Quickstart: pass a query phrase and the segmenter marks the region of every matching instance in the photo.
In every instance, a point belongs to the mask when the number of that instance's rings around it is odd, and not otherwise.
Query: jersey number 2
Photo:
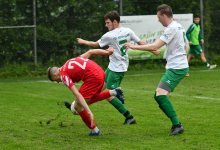
[[[73,63],[75,64],[84,70],[85,70],[87,61],[89,60],[87,59],[85,59],[80,57],[80,59],[84,60],[83,64],[78,63],[80,62],[74,61],[70,61],[68,67],[68,69],[73,69],[74,67],[70,65]]]

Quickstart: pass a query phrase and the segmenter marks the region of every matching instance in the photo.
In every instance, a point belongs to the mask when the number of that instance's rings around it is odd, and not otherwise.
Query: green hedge
[[[48,60],[46,67],[41,64],[36,65],[33,63],[22,62],[19,64],[15,63],[4,62],[4,67],[0,69],[0,77],[3,78],[13,77],[26,76],[41,76],[46,75],[46,71],[49,66],[56,66],[55,61]],[[133,70],[152,69],[164,69],[166,64],[166,60],[162,59],[153,59],[151,60],[134,60],[130,61],[130,64],[128,70]],[[104,59],[103,56],[92,56],[91,59],[100,65],[104,71],[108,66],[108,57],[104,56]],[[209,63],[212,64],[216,64],[218,67],[220,64],[220,56],[213,53],[211,53],[206,57]],[[200,66],[204,66],[204,64],[201,59],[200,56],[196,56],[191,59],[189,66],[193,66],[195,67]],[[60,64],[64,64],[67,60],[66,61],[66,57],[57,62]],[[59,67],[62,65],[58,66]]]

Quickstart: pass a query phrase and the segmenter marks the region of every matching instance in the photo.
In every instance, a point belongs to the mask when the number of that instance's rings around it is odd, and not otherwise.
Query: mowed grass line
[[[195,69],[191,68],[189,77],[182,80],[173,93],[170,93],[169,97],[185,130],[183,134],[171,137],[169,135],[171,124],[170,120],[164,115],[153,98],[154,92],[165,70],[156,70],[128,71],[121,85],[123,87],[126,100],[125,105],[137,120],[137,124],[127,126],[123,125],[124,117],[106,101],[101,101],[90,106],[95,118],[95,122],[104,135],[97,137],[88,137],[87,135],[90,131],[84,124],[79,116],[70,114],[72,113],[64,107],[63,100],[73,101],[74,97],[70,90],[61,83],[60,84],[43,81],[48,81],[46,77],[0,79],[0,110],[1,114],[0,131],[0,149],[4,150],[19,149],[38,149],[47,150],[56,149],[60,150],[71,149],[100,149],[113,149],[124,150],[135,149],[151,150],[184,149],[220,149],[220,143],[218,139],[220,139],[219,127],[220,89],[219,85],[220,81],[220,70],[216,69],[212,71],[202,71],[204,68]]]

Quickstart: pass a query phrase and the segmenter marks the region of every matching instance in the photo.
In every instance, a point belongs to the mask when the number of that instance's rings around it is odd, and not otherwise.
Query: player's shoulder
[[[177,23],[174,21],[171,23],[166,27],[165,27],[164,31],[165,29],[165,32],[171,32],[177,28]]]
[[[109,31],[104,34],[103,35],[101,39],[104,39],[110,37],[115,33],[111,31],[113,31],[114,30],[110,31]]]
[[[130,28],[126,27],[122,27],[118,28],[113,29],[115,30],[109,31],[109,33],[113,33],[124,32],[128,32],[132,31]]]
[[[125,35],[125,34],[129,36],[134,35],[134,31],[131,31],[133,30],[127,27],[122,27],[117,29],[119,29],[119,34],[124,35]]]
[[[174,21],[172,25],[171,23],[171,28],[175,29],[176,30],[185,30],[182,25],[178,22],[175,21],[175,23]]]
[[[106,38],[114,36],[119,35],[122,33],[129,32],[130,34],[131,29],[130,28],[120,27],[121,28],[116,28],[113,30],[109,31],[102,36],[102,38]]]
[[[183,27],[178,23],[175,21],[174,21],[171,23],[166,27],[165,26],[164,33],[166,34],[173,35],[171,34],[176,34],[178,31],[179,30]]]
[[[180,24],[176,21],[171,22],[173,23],[169,23],[171,24],[167,27],[175,28],[181,25],[182,24]]]
[[[132,29],[131,29],[127,27],[122,27],[120,28],[122,31],[133,32]]]
[[[192,23],[189,28],[191,29],[195,27],[195,23]]]

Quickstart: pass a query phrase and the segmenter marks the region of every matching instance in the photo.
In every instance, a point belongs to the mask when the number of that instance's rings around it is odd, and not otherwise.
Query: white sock
[[[117,94],[118,93],[114,90],[111,90],[109,91],[111,96],[116,96]]]
[[[98,133],[99,129],[96,127],[93,129],[91,129],[92,133]]]
[[[207,65],[208,69],[210,66],[209,62]]]
[[[75,101],[75,100],[71,103],[74,105]]]

